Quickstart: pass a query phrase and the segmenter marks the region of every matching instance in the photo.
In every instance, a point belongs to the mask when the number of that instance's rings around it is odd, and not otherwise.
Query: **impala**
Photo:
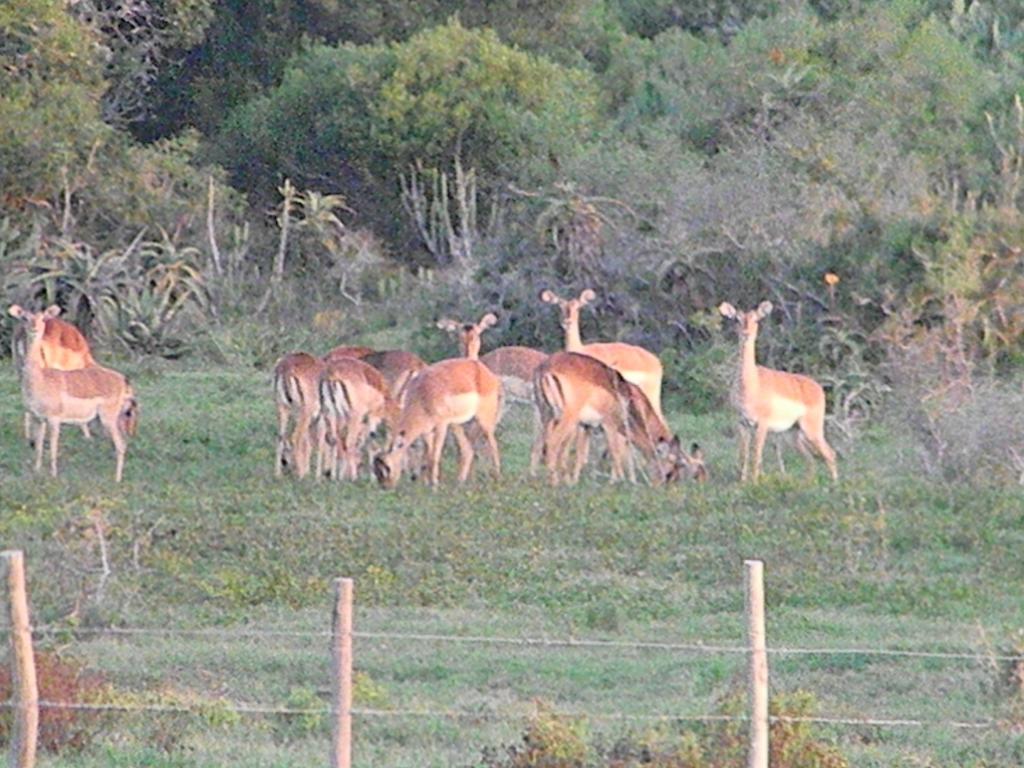
[[[341,346],[333,348],[321,358],[326,364],[338,359],[351,358],[362,359],[371,354],[375,353],[376,350],[363,346]]]
[[[400,402],[404,391],[412,378],[420,371],[427,367],[427,363],[413,353],[402,350],[384,350],[369,354],[362,358],[366,362],[374,367],[383,375],[396,402]]]
[[[534,380],[534,390],[542,427],[541,435],[534,445],[531,462],[534,467],[544,453],[551,483],[577,482],[587,453],[585,440],[577,440],[576,464],[571,474],[564,470],[570,440],[574,434],[580,435],[582,427],[601,427],[606,436],[612,461],[612,479],[618,480],[623,478],[623,466],[627,462],[631,482],[636,478],[628,444],[633,443],[647,456],[653,466],[652,481],[658,483],[677,479],[684,475],[702,479],[707,475],[696,445],[692,457],[684,454],[676,437],[671,434],[643,391],[612,368],[590,356],[577,353],[563,352],[553,354],[536,369]]]
[[[125,377],[119,372],[94,364],[79,370],[63,370],[47,367],[44,355],[44,340],[48,320],[56,316],[60,309],[52,306],[42,313],[32,313],[12,304],[8,312],[25,323],[27,342],[23,366],[22,387],[27,410],[38,420],[35,441],[36,452],[35,469],[41,471],[45,437],[49,426],[51,475],[57,477],[60,429],[63,423],[86,424],[98,417],[110,435],[116,451],[115,480],[121,482],[126,446],[125,428],[134,426],[138,406],[132,388]]]
[[[754,436],[753,479],[757,480],[761,473],[763,448],[768,431],[783,432],[797,425],[799,429],[796,442],[798,449],[808,460],[808,469],[813,470],[812,449],[825,461],[833,480],[837,479],[836,456],[824,436],[825,396],[822,387],[810,377],[771,369],[756,364],[755,346],[760,322],[772,312],[772,303],[764,301],[753,311],[740,311],[727,302],[720,304],[719,313],[738,323],[740,349],[738,371],[733,383],[732,400],[740,415],[740,479],[745,482],[749,474],[751,434]]]
[[[77,370],[96,365],[87,341],[79,330],[73,325],[59,318],[60,308],[54,305],[43,312],[45,319],[45,329],[42,337],[40,350],[44,367],[60,370]],[[15,332],[12,347],[15,368],[21,373],[26,350],[26,325],[19,325]],[[31,413],[27,410],[24,416],[24,431],[26,439],[31,440]],[[81,429],[86,438],[90,437],[88,424],[82,424]],[[20,309],[19,305],[12,305]],[[134,428],[134,419],[131,423]]]
[[[549,290],[542,291],[540,297],[541,301],[559,306],[561,313],[561,323],[565,333],[565,351],[585,354],[595,358],[618,371],[625,379],[639,386],[647,396],[654,410],[661,416],[661,385],[663,374],[663,367],[657,356],[642,347],[616,342],[583,344],[580,333],[579,312],[581,308],[596,299],[594,290],[586,289],[575,299],[562,299]]]
[[[458,358],[436,363],[425,368],[411,379],[404,394],[400,416],[388,450],[374,458],[374,470],[380,485],[393,488],[399,480],[405,455],[411,445],[421,437],[425,437],[428,448],[429,482],[435,486],[439,483],[441,457],[448,429],[452,429],[460,448],[459,483],[464,482],[470,473],[474,456],[472,444],[463,431],[462,425],[475,419],[486,440],[496,472],[500,477],[500,458],[494,433],[501,407],[501,392],[499,379],[477,360]]]
[[[382,420],[392,432],[398,419],[398,409],[387,383],[381,373],[369,364],[354,358],[340,358],[327,365],[321,376],[319,388],[322,409],[328,433],[332,439],[321,443],[321,449],[328,450],[328,443],[334,443],[327,464],[333,477],[340,480],[341,474],[339,463],[344,462],[345,474],[352,480],[357,479],[362,449],[369,434],[375,431]]]
[[[459,322],[448,319],[438,320],[437,327],[457,335],[463,356],[473,359],[480,359],[502,382],[503,395],[528,403],[533,403],[532,388],[533,372],[540,363],[547,358],[547,354],[538,350],[520,346],[508,346],[498,348],[482,356],[479,355],[482,333],[497,322],[497,316],[489,312],[476,324]]]
[[[464,358],[475,360],[479,359],[479,354],[481,346],[481,337],[483,332],[497,323],[497,316],[493,313],[486,313],[477,324],[469,323],[463,323],[450,319],[445,318],[437,321],[436,325],[440,329],[456,335]]]
[[[532,381],[535,370],[548,357],[547,353],[532,348],[521,346],[508,346],[497,348],[481,356],[480,360],[501,379],[504,394],[511,400],[533,403]]]
[[[320,407],[319,381],[325,366],[321,360],[306,353],[301,352],[284,355],[276,364],[274,370],[274,388],[278,419],[277,447],[275,462],[275,475],[280,477],[286,466],[292,467],[299,479],[309,473],[312,441],[315,441],[318,451],[317,476],[321,473],[322,443],[326,436]],[[288,427],[294,417],[294,428],[289,436]]]

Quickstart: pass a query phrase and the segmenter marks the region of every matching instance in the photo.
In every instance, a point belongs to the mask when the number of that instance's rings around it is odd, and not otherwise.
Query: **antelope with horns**
[[[387,425],[389,432],[393,431],[398,420],[398,406],[382,374],[369,364],[354,358],[339,358],[328,364],[322,374],[319,386],[321,405],[327,431],[332,439],[321,442],[321,449],[330,452],[326,463],[333,477],[340,480],[342,472],[340,464],[344,463],[344,474],[354,481],[358,474],[362,449],[370,433],[374,432],[382,421]]]
[[[56,306],[52,306],[43,312],[45,318],[45,330],[42,337],[41,352],[44,367],[60,370],[77,370],[97,365],[88,343],[80,331],[74,325],[59,318],[60,309]],[[16,370],[22,373],[27,343],[25,324],[19,324],[15,330],[12,346],[12,354]],[[26,410],[24,417],[24,433],[27,440],[32,441],[32,414]],[[81,428],[84,436],[88,439],[90,435],[88,424],[82,424]]]
[[[411,445],[421,437],[425,437],[428,446],[429,482],[436,487],[439,481],[441,456],[449,427],[453,431],[460,448],[459,482],[465,482],[471,470],[474,454],[472,444],[463,431],[462,425],[475,419],[486,440],[496,473],[500,477],[500,457],[494,433],[501,410],[501,391],[499,379],[477,360],[458,358],[438,362],[417,373],[408,384],[403,396],[401,413],[389,448],[374,459],[374,470],[380,485],[393,488],[399,480],[405,455]]]
[[[324,453],[322,446],[326,433],[321,411],[319,384],[325,365],[320,359],[303,352],[286,354],[275,365],[273,382],[278,418],[277,447],[275,461],[275,475],[280,477],[287,466],[300,478],[306,477],[310,469],[311,454],[314,443],[317,449],[317,476],[321,475],[322,467],[320,463]],[[294,420],[294,427],[289,435],[289,426]]]
[[[825,461],[833,480],[837,480],[836,454],[825,439],[824,424],[826,403],[823,388],[808,376],[770,369],[756,364],[755,346],[760,322],[772,312],[772,304],[764,300],[756,310],[740,311],[726,301],[719,306],[720,315],[737,322],[740,348],[739,366],[732,390],[732,400],[740,415],[740,479],[745,481],[750,473],[750,447],[753,434],[753,479],[757,480],[761,474],[763,446],[768,432],[784,432],[796,425],[800,428],[796,440],[797,449],[807,458],[809,470],[813,471],[812,449]]]
[[[535,370],[534,390],[542,427],[541,437],[535,443],[530,465],[535,465],[544,453],[551,483],[577,482],[586,456],[586,441],[577,441],[576,465],[570,474],[565,469],[570,438],[585,426],[601,427],[606,436],[611,457],[613,481],[621,479],[626,462],[631,481],[636,479],[629,446],[632,442],[647,456],[652,466],[652,482],[659,483],[678,479],[684,475],[703,480],[707,476],[699,450],[695,445],[693,456],[687,456],[640,388],[624,379],[617,371],[592,357],[576,353],[563,352],[553,354]]]
[[[59,308],[51,307],[41,313],[30,312],[12,304],[8,312],[25,323],[27,340],[23,368],[22,387],[27,410],[38,420],[35,439],[35,470],[41,471],[46,433],[49,426],[51,475],[57,477],[60,429],[63,423],[86,424],[98,417],[112,439],[116,454],[115,481],[122,481],[126,442],[125,429],[132,430],[136,422],[138,406],[133,390],[125,377],[118,372],[95,364],[76,370],[62,370],[46,367],[43,348],[47,320],[59,314]]]
[[[481,337],[484,331],[494,326],[499,318],[493,313],[489,312],[482,317],[478,323],[463,323],[450,319],[445,318],[437,321],[436,326],[440,329],[457,336],[463,358],[478,360],[482,342]]]
[[[463,357],[480,360],[502,381],[503,396],[516,400],[533,404],[532,385],[533,373],[537,366],[547,358],[547,354],[538,350],[521,346],[512,346],[500,347],[482,356],[479,353],[481,346],[481,333],[497,322],[497,316],[489,312],[477,324],[456,322],[447,318],[437,322],[438,327],[457,335]]]
[[[635,384],[645,393],[656,413],[663,418],[661,404],[661,386],[663,375],[663,367],[657,356],[642,347],[618,342],[593,343],[585,344],[581,341],[579,312],[581,308],[596,299],[596,293],[591,289],[586,289],[575,299],[563,299],[549,290],[544,290],[539,294],[542,301],[559,306],[561,313],[561,324],[565,333],[565,351],[585,354],[597,359],[619,372],[626,380]]]

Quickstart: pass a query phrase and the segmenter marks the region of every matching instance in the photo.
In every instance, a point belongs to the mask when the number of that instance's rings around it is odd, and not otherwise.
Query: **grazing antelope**
[[[79,330],[73,325],[59,318],[60,308],[54,305],[43,312],[45,319],[45,330],[42,337],[41,352],[44,367],[60,370],[76,370],[96,365],[87,341]],[[15,367],[21,374],[26,348],[26,326],[19,324],[15,330],[12,347],[12,353]],[[24,417],[24,433],[27,440],[32,440],[31,429],[32,414],[26,410]],[[81,428],[84,436],[88,439],[90,435],[88,424],[82,424]]]
[[[362,358],[366,362],[378,370],[384,377],[396,402],[400,402],[405,389],[412,378],[420,371],[427,367],[427,363],[413,353],[402,350],[384,350],[369,354]]]
[[[549,290],[544,290],[539,294],[542,301],[559,306],[561,313],[561,323],[565,333],[565,351],[585,354],[595,358],[618,371],[624,378],[640,387],[647,396],[656,413],[663,418],[661,404],[661,386],[664,368],[657,356],[642,347],[616,342],[582,344],[579,325],[579,312],[581,308],[596,299],[594,290],[586,289],[575,299],[562,299]]]
[[[362,359],[371,354],[375,353],[376,350],[363,346],[339,346],[331,350],[321,358],[326,364],[338,359],[349,358]]]
[[[125,377],[116,371],[94,364],[82,369],[65,371],[46,367],[43,350],[47,319],[55,317],[60,308],[51,307],[42,313],[33,313],[13,304],[8,310],[11,315],[23,321],[26,327],[27,339],[23,368],[22,384],[26,407],[38,421],[35,439],[36,454],[35,471],[41,471],[45,437],[49,426],[51,475],[57,477],[60,429],[63,423],[86,424],[98,416],[110,435],[116,451],[115,480],[121,482],[126,446],[125,428],[134,428],[137,417],[137,402],[132,388]]]
[[[398,420],[398,406],[382,374],[369,364],[354,358],[339,358],[327,365],[321,376],[319,388],[322,409],[331,440],[322,442],[320,448],[329,450],[326,443],[333,442],[333,449],[327,463],[333,477],[340,480],[341,474],[339,464],[343,461],[347,477],[353,480],[357,478],[362,448],[369,434],[375,431],[382,420],[392,432]]]
[[[374,470],[380,484],[391,489],[399,480],[405,455],[411,445],[422,436],[427,439],[430,483],[436,486],[439,481],[441,456],[449,426],[454,433],[460,448],[459,483],[464,482],[470,473],[474,456],[473,446],[461,426],[474,419],[486,439],[496,473],[500,477],[500,457],[494,433],[501,407],[501,392],[499,379],[477,360],[458,358],[439,362],[425,368],[411,379],[404,394],[401,413],[388,450],[374,458]]]
[[[548,357],[547,353],[532,348],[520,346],[507,346],[498,348],[481,356],[480,360],[501,379],[504,395],[510,399],[530,403],[534,402],[532,384],[534,371]]]
[[[275,461],[275,476],[281,476],[285,467],[291,467],[299,479],[309,473],[312,445],[314,440],[318,450],[317,476],[321,474],[322,443],[326,437],[320,406],[319,381],[326,365],[319,359],[305,352],[286,354],[276,364],[274,370],[274,388],[278,419],[277,447]],[[287,431],[293,416],[295,424],[290,436]]]
[[[751,432],[754,436],[753,479],[757,480],[761,473],[763,448],[768,431],[783,432],[798,424],[797,447],[808,460],[808,469],[813,471],[811,447],[825,461],[833,480],[837,479],[836,456],[824,436],[825,396],[822,387],[810,377],[771,369],[756,364],[755,345],[760,322],[772,312],[772,304],[765,300],[753,311],[739,311],[725,301],[718,308],[722,316],[737,321],[740,346],[739,367],[732,391],[732,400],[740,415],[740,472],[741,482],[748,478]]]
[[[632,382],[626,382],[630,400],[629,411],[632,428],[630,435],[631,440],[649,460],[652,466],[652,484],[669,483],[684,479],[692,479],[698,482],[707,482],[709,475],[700,446],[696,443],[692,443],[689,454],[683,451],[678,436],[672,434],[666,423],[654,410],[644,392]],[[574,476],[579,477],[582,462]]]
[[[641,389],[626,380],[614,369],[587,355],[562,351],[552,355],[535,370],[534,391],[542,426],[541,436],[534,444],[531,465],[535,465],[544,453],[551,483],[576,482],[586,457],[586,448],[578,443],[576,465],[571,474],[564,471],[570,438],[584,426],[600,426],[605,433],[612,461],[612,478],[617,481],[624,476],[623,467],[627,461],[631,482],[636,480],[628,443],[636,444],[656,468],[652,476],[654,483],[677,479],[684,474],[695,477],[706,476],[700,456],[688,457],[681,450],[678,439],[672,435]]]

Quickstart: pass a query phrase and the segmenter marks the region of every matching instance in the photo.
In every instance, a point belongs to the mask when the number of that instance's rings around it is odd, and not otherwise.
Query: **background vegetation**
[[[1015,376],[1021,360],[1020,245],[1024,115],[1020,95],[1024,66],[1024,14],[1016,3],[921,0],[852,3],[583,0],[475,4],[390,2],[137,3],[16,0],[0,11],[0,174],[0,260],[8,297],[63,302],[90,334],[130,355],[201,356],[261,366],[303,341],[319,349],[366,332],[401,326],[393,341],[431,352],[418,330],[439,314],[499,309],[504,317],[493,343],[558,344],[557,326],[535,299],[538,287],[597,288],[602,299],[584,329],[590,338],[621,337],[659,350],[671,372],[666,384],[687,407],[705,411],[722,403],[716,365],[724,359],[714,308],[723,298],[747,306],[768,297],[779,308],[761,348],[765,361],[822,377],[845,430],[877,413],[893,387],[901,388],[899,417],[927,433],[943,431],[935,415],[969,399],[988,409],[992,380]],[[1001,458],[1004,473],[1020,475],[1022,467]]]
[[[1024,480],[1024,348],[1024,7],[1012,0],[506,0],[484,3],[400,0],[125,0],[8,0],[0,5],[0,281],[7,302],[60,303],[99,351],[139,378],[147,427],[128,463],[167,470],[116,496],[83,468],[66,483],[39,485],[25,478],[14,376],[6,378],[0,495],[7,535],[47,563],[65,563],[76,546],[93,568],[81,510],[109,510],[129,578],[93,607],[87,622],[155,622],[161,608],[219,622],[262,611],[290,624],[321,599],[326,578],[355,574],[366,605],[400,620],[436,608],[442,624],[516,622],[526,609],[544,632],[570,625],[637,636],[665,621],[675,633],[718,626],[741,553],[772,557],[789,637],[820,616],[882,643],[894,637],[890,614],[914,616],[914,636],[977,640],[976,625],[1022,626],[1004,585],[1018,582],[1019,486]],[[433,360],[451,353],[450,341],[431,329],[435,317],[501,314],[487,344],[523,343],[556,350],[562,331],[536,293],[545,286],[567,294],[592,286],[601,298],[584,319],[584,339],[624,339],[657,351],[665,364],[668,411],[689,413],[685,431],[709,446],[713,474],[730,481],[733,450],[723,409],[736,341],[714,311],[723,299],[745,307],[769,298],[777,308],[758,343],[763,363],[812,374],[824,384],[846,484],[835,496],[789,479],[743,490],[722,486],[659,496],[588,487],[578,509],[514,482],[441,504],[414,489],[399,497],[306,490],[252,478],[269,474],[270,416],[247,405],[267,399],[264,374],[283,352],[354,342],[409,348]],[[1021,761],[1012,740],[972,747],[951,736],[922,736],[903,752],[872,731],[855,750],[859,764],[1006,765]],[[83,758],[83,764],[186,765],[174,723],[141,739],[167,748]],[[34,592],[48,622],[74,611],[61,596],[83,589],[62,578]],[[171,666],[140,682],[128,661],[107,670],[115,686],[155,688],[181,671]],[[588,753],[629,765],[644,739],[587,743]],[[520,765],[525,749],[512,734],[492,730],[493,765]],[[721,665],[708,664],[694,685],[704,700],[729,701]],[[964,709],[1018,712],[984,674],[964,684],[991,697]],[[394,766],[402,737],[382,728],[377,758]],[[300,577],[273,564],[284,539],[305,567]],[[948,678],[914,670],[908,689],[942,688]],[[842,673],[829,664],[794,675],[798,685]],[[647,752],[671,766],[675,747],[652,742]],[[298,741],[294,724],[271,730],[276,744]],[[225,420],[198,424],[186,416],[199,407]],[[284,514],[312,509],[308,531]],[[456,675],[411,664],[407,676]],[[110,644],[84,650],[90,664],[113,650]],[[249,731],[234,731],[220,744],[248,744]],[[715,731],[689,746],[731,742]],[[292,694],[272,687],[258,691],[282,703]],[[478,686],[494,659],[477,659]],[[845,571],[825,573],[837,556]]]

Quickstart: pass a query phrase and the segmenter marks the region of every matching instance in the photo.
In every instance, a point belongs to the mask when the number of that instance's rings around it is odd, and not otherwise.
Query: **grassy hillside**
[[[327,630],[330,579],[344,574],[356,578],[358,632],[641,640],[733,646],[743,643],[742,559],[766,560],[769,644],[776,647],[899,648],[997,653],[1007,651],[1024,618],[1018,587],[1023,579],[1024,503],[1019,492],[940,486],[922,480],[901,437],[877,431],[841,448],[839,485],[827,485],[823,469],[809,482],[794,451],[787,453],[788,474],[780,476],[767,450],[768,477],[756,486],[738,486],[729,414],[697,419],[666,409],[683,439],[702,442],[713,474],[708,486],[611,486],[591,475],[577,489],[551,489],[526,477],[531,416],[513,408],[499,433],[506,473],[495,483],[483,462],[466,488],[427,489],[408,483],[384,493],[365,480],[354,485],[273,480],[273,417],[268,374],[252,370],[156,368],[131,370],[143,406],[141,433],[129,448],[124,485],[113,487],[113,452],[104,437],[87,444],[76,429],[65,428],[59,481],[34,476],[20,432],[20,396],[12,371],[0,372],[0,525],[3,546],[26,549],[34,622],[45,626]],[[743,656],[648,649],[524,647],[369,637],[357,641],[358,706],[379,710],[472,713],[472,718],[401,716],[357,719],[357,765],[478,765],[483,747],[514,743],[537,706],[596,714],[706,714],[742,685]],[[329,679],[326,640],[322,636],[112,635],[63,631],[40,640],[106,674],[117,701],[200,705],[201,714],[111,715],[84,752],[45,758],[44,766],[284,766],[323,762],[329,729],[316,716],[232,716],[222,702],[303,709],[320,705]],[[771,656],[775,692],[811,690],[819,715],[970,721],[1016,717],[1018,704],[995,662],[829,654]],[[970,731],[943,726],[913,728],[821,727],[820,736],[835,741],[854,766],[1007,765],[1020,762],[1021,738],[1010,730]],[[670,742],[686,726],[590,717],[591,740],[608,743],[627,731]],[[103,578],[97,525],[108,548],[109,576]]]

